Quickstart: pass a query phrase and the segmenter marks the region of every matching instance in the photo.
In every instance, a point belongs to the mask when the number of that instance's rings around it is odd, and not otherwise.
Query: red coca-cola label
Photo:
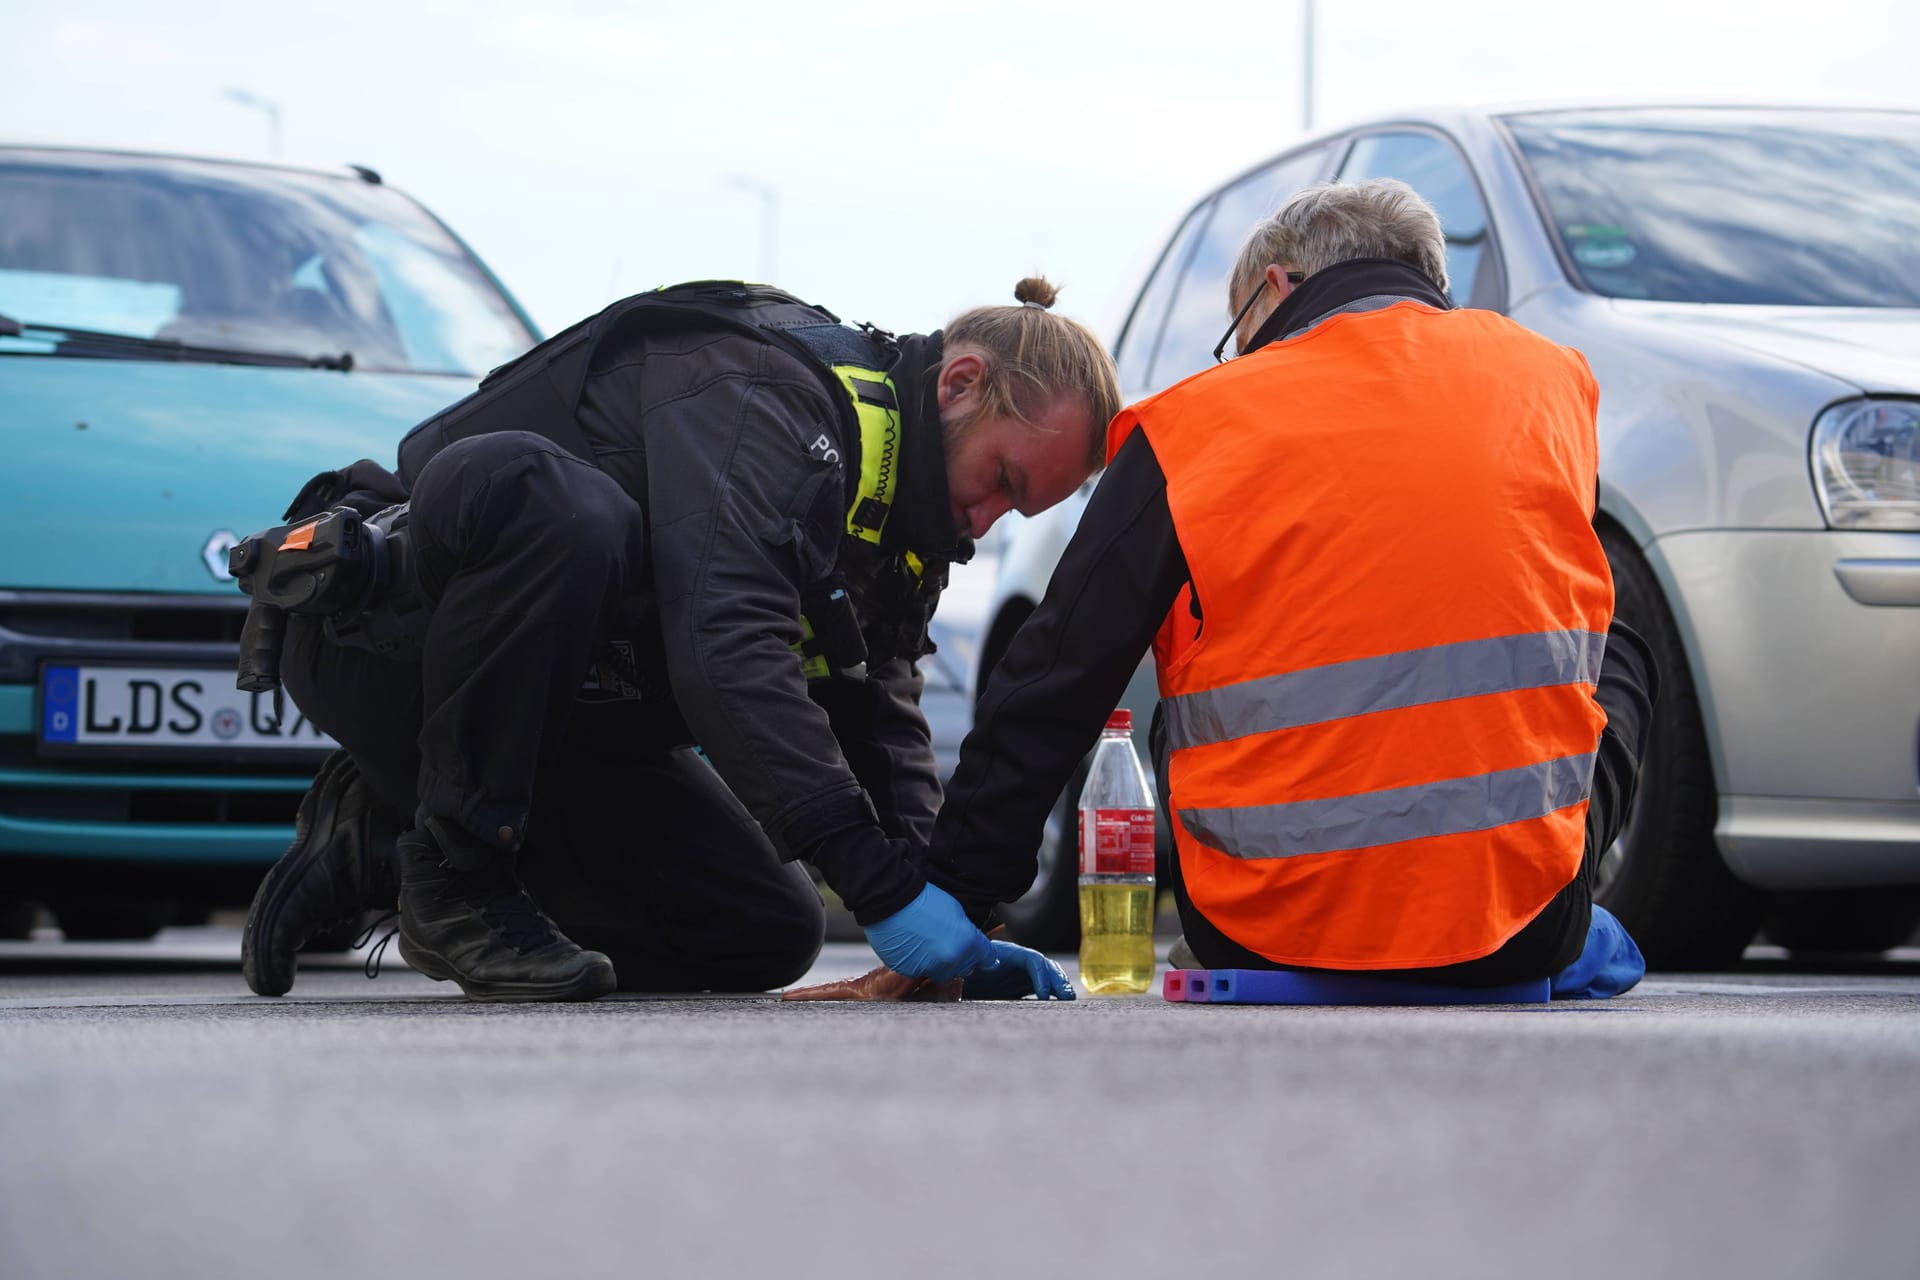
[[[1153,809],[1100,809],[1080,811],[1078,837],[1081,874],[1128,874],[1151,875],[1155,868],[1155,834]]]

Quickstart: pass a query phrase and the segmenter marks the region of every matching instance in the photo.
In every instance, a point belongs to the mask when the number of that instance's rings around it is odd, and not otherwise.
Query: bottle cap
[[[1113,711],[1108,718],[1105,725],[1105,731],[1122,731],[1132,734],[1132,713],[1130,709],[1121,708]]]

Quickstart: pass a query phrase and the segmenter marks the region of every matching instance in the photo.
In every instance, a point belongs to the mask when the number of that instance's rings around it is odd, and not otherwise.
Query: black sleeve
[[[888,837],[905,840],[914,851],[925,851],[941,801],[941,788],[929,728],[919,703],[925,680],[915,662],[897,658],[873,669],[865,681],[835,680],[816,683],[814,697],[828,712],[834,734],[852,769],[878,811],[879,824]]]
[[[839,437],[839,420],[817,377],[785,353],[743,337],[715,337],[665,362],[649,361],[645,432],[652,555],[666,660],[677,704],[709,760],[785,856],[810,859],[863,922],[881,918],[914,899],[924,881],[903,847],[890,844],[866,793],[839,747],[827,713],[811,699],[798,654],[802,588],[831,573],[845,532],[844,478],[839,456],[817,443]]]
[[[988,682],[936,824],[928,858],[928,878],[957,897],[976,919],[1027,891],[1036,872],[1036,852],[1046,815],[1093,743],[1187,579],[1188,572],[1167,505],[1165,477],[1143,432],[1135,430],[1102,477],[1034,615],[1019,630]]]
[[[1594,697],[1608,717],[1597,750],[1589,806],[1590,843],[1595,856],[1611,846],[1623,828],[1631,807],[1651,728],[1653,710],[1659,695],[1658,669],[1649,644],[1632,628],[1618,617],[1611,623]]]

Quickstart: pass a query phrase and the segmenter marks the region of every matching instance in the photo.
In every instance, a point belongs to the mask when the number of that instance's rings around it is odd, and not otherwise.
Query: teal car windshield
[[[295,170],[104,153],[41,152],[0,148],[0,315],[19,323],[23,332],[0,337],[0,355],[52,353],[71,340],[74,354],[140,359],[145,339],[159,358],[181,359],[180,345],[200,353],[239,352],[302,356],[365,371],[477,375],[521,353],[535,341],[525,322],[467,250],[418,204],[375,181]],[[62,335],[64,329],[130,338],[117,344]]]
[[[1664,301],[1792,306],[1920,308],[1920,115],[1889,112],[1676,109],[1550,112],[1504,117],[1578,283],[1603,296]]]

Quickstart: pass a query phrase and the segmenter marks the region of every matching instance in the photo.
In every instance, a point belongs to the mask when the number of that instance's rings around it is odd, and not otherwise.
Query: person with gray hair
[[[1594,865],[1625,823],[1643,750],[1657,677],[1645,642],[1614,620],[1612,576],[1592,525],[1597,503],[1597,387],[1583,358],[1493,313],[1451,306],[1441,225],[1431,206],[1403,182],[1313,186],[1252,230],[1231,277],[1218,365],[1119,413],[1107,431],[1109,464],[1038,608],[1015,637],[985,690],[933,833],[928,864],[975,918],[1027,889],[1046,815],[1150,646],[1162,696],[1151,731],[1159,794],[1175,839],[1167,874],[1184,928],[1175,967],[1344,971],[1462,988],[1548,982],[1557,997],[1605,997],[1632,986],[1645,964],[1620,923],[1590,900]]]
[[[1433,207],[1402,181],[1392,179],[1375,179],[1359,183],[1325,182],[1298,192],[1283,208],[1257,226],[1243,244],[1228,282],[1230,297],[1238,301],[1229,335],[1244,351],[1253,332],[1292,287],[1317,272],[1339,264],[1369,259],[1399,262],[1416,269],[1444,296],[1449,288],[1444,233]],[[1224,341],[1215,351],[1216,361],[1223,358]]]

